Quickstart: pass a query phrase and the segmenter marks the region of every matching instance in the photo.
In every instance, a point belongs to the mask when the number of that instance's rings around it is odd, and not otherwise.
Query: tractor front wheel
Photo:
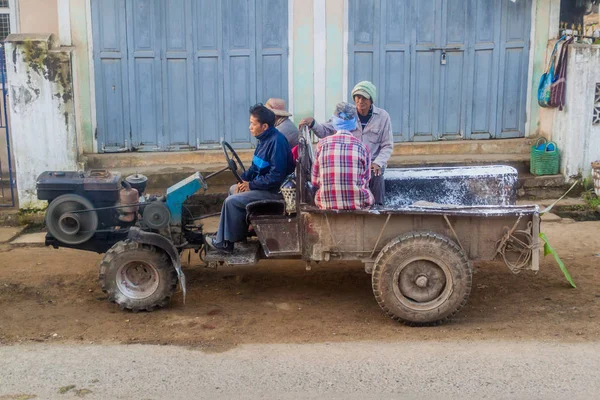
[[[117,242],[106,254],[100,264],[99,273],[99,282],[103,291],[108,294],[108,299],[119,305],[122,310],[128,309],[135,312],[140,311],[150,311],[165,306],[171,299],[176,289],[177,283],[177,274],[167,254],[153,246],[145,245],[129,240]]]

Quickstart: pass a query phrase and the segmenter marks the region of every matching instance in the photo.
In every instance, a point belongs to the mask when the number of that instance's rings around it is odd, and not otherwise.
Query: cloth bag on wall
[[[565,38],[563,35],[556,43],[553,50],[547,67],[545,72],[541,77],[539,84],[538,91],[538,104],[542,107],[546,108],[551,107],[550,103],[551,95],[551,84],[556,80],[555,73],[556,53],[559,45]]]
[[[550,107],[558,107],[562,111],[565,104],[566,98],[567,67],[568,55],[568,49],[574,39],[570,37],[562,46],[555,72],[555,76],[550,88]]]

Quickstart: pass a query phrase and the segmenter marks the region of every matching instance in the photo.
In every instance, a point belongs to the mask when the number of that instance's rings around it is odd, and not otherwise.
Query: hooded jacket
[[[289,143],[285,136],[274,127],[270,127],[265,132],[255,137],[259,140],[254,153],[251,167],[244,173],[240,175],[243,180],[249,182],[250,190],[264,190],[276,193],[280,191],[280,187],[288,175],[294,171],[294,164]]]

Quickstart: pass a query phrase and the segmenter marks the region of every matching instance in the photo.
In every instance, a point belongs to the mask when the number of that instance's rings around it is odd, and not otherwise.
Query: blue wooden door
[[[162,37],[161,19],[162,11],[159,4],[154,0],[131,0],[126,2],[126,12],[128,32],[127,38],[130,104],[130,119],[132,148],[141,151],[149,151],[158,150],[167,144],[164,136],[163,111],[163,97],[161,93],[161,79],[156,78],[161,76],[162,67],[161,62]]]
[[[409,114],[409,138],[416,141],[421,140],[431,140],[435,138],[440,120],[441,102],[441,89],[440,85],[442,69],[440,64],[441,60],[441,42],[442,34],[441,29],[442,13],[441,0],[420,0],[413,2],[411,12],[413,16],[411,24],[411,46],[414,50],[411,55],[411,70],[414,74],[411,78],[411,83],[409,95],[410,101],[410,111],[415,110]]]
[[[162,4],[163,10],[163,43],[162,78],[163,114],[165,130],[165,135],[168,139],[166,150],[188,150],[196,148],[196,138],[198,134],[195,122],[194,58],[192,37],[193,33],[192,0],[155,0]]]
[[[269,98],[273,97],[288,100],[288,8],[288,0],[257,0],[256,13],[256,43],[257,53],[256,57],[257,69],[257,100],[264,103]]]
[[[125,6],[124,0],[104,0],[92,2],[92,10],[95,20],[93,24],[94,48],[94,70],[96,86],[96,104],[97,126],[95,135],[98,140],[99,151],[128,151],[131,145],[130,134],[129,90],[128,85],[127,36]]]
[[[222,137],[240,147],[249,147],[251,143],[248,127],[248,107],[259,101],[265,102],[268,97],[279,97],[288,100],[288,81],[287,0],[92,0],[96,85],[98,140],[106,145],[100,151],[167,151],[217,147]]]
[[[225,100],[225,131],[223,136],[231,143],[239,145],[249,142],[249,129],[248,112],[249,106],[257,102],[256,67],[255,0],[223,0],[224,21],[231,21],[223,25],[224,40]]]
[[[224,83],[223,38],[222,19],[214,17],[223,15],[221,0],[193,1],[194,39],[194,61],[195,65],[194,80],[194,87],[196,94],[195,115],[195,122],[198,132],[198,148],[210,148],[218,146],[221,138],[225,138],[224,119]]]
[[[502,8],[497,6],[495,0],[481,0],[476,2],[472,13],[473,19],[472,34],[473,46],[469,71],[468,91],[471,103],[469,108],[467,137],[474,139],[485,139],[497,136],[496,118],[499,105],[499,92],[500,52],[497,47],[500,39]]]
[[[470,33],[469,13],[470,9],[468,0],[448,0],[441,3],[441,40],[435,51],[433,62],[439,69],[440,89],[438,115],[437,124],[431,133],[434,140],[461,139],[465,133],[466,119],[467,99],[468,63],[467,59]]]
[[[349,62],[349,87],[361,80],[372,80],[379,89],[378,105],[390,112],[396,141],[423,141],[473,138],[524,137],[526,108],[527,66],[528,62],[531,0],[521,0],[517,2],[492,0],[350,0]]]
[[[528,81],[529,51],[531,13],[531,0],[527,1],[523,0],[515,2],[509,1],[498,2],[501,7],[500,36],[498,50],[500,54],[500,70],[498,74],[498,95],[499,107],[497,108],[496,137],[511,138],[524,136],[526,117],[526,104]]]

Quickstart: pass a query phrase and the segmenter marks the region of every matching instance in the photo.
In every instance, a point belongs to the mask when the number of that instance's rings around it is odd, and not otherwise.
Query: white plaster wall
[[[563,111],[555,111],[552,137],[562,151],[561,160],[561,171],[568,179],[580,175],[587,178],[591,173],[591,162],[600,160],[600,125],[592,125],[595,85],[600,82],[600,46],[582,45],[575,44],[570,47],[567,74],[566,106]]]
[[[46,79],[43,68],[38,72],[26,61],[20,42],[10,42],[10,35],[6,47],[10,106],[13,151],[16,163],[16,176],[18,191],[19,208],[42,208],[46,203],[38,200],[36,194],[36,179],[42,172],[50,170],[77,170],[77,142],[74,124],[72,100],[66,102],[55,95],[63,92],[59,84]],[[15,35],[20,40],[25,40],[26,35]],[[33,41],[42,41],[34,36]]]

